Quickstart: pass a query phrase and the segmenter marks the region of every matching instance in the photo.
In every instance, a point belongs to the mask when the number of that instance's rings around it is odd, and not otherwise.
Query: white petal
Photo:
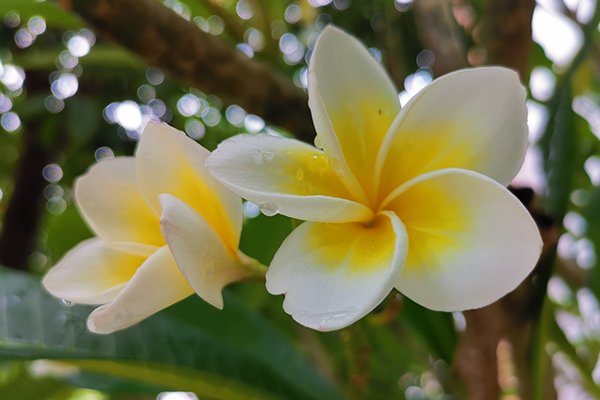
[[[162,231],[179,268],[191,286],[201,298],[217,308],[223,308],[222,288],[230,283],[251,277],[253,273],[244,265],[237,252],[233,253],[226,247],[214,230],[203,217],[192,208],[174,196],[164,194],[159,196],[163,209],[161,220]]]
[[[158,195],[165,193],[178,197],[197,211],[207,220],[227,245],[233,250],[238,248],[243,219],[241,199],[222,185],[210,175],[205,166],[205,160],[211,153],[181,132],[165,124],[150,122],[144,131],[136,152],[136,157],[142,191],[156,211],[160,214],[161,210]]]
[[[121,291],[126,284],[145,260],[145,257],[138,256],[122,252],[108,246],[100,238],[93,238],[84,241],[71,250],[52,268],[48,271],[43,280],[43,285],[53,296],[73,302],[85,304],[102,304],[112,301]]]
[[[276,254],[267,273],[267,290],[273,294],[285,294],[284,309],[298,322],[310,328],[328,331],[342,328],[356,321],[374,309],[389,293],[400,276],[407,255],[408,245],[406,230],[398,218],[392,212],[385,212],[377,215],[371,225],[367,226],[357,223],[333,224],[313,223],[305,222],[293,231],[284,242]]]
[[[481,307],[492,303],[517,287],[529,274],[535,266],[541,251],[542,243],[538,229],[525,207],[504,187],[490,178],[472,171],[456,169],[447,169],[424,174],[407,183],[393,194],[385,209],[394,210],[406,227],[410,244],[406,265],[396,287],[404,294],[416,302],[430,309],[442,311],[457,311]]]
[[[348,166],[371,201],[374,197],[373,175],[376,157],[384,137],[390,125],[400,110],[400,105],[396,88],[381,64],[377,62],[362,43],[354,37],[337,28],[329,25],[318,38],[310,61],[308,78],[309,103],[317,132],[323,141],[327,154]]]
[[[88,320],[88,329],[97,333],[109,333],[129,327],[157,312],[191,295],[193,291],[179,270],[167,246],[159,249],[145,261],[125,287],[112,303],[101,306],[92,312]]]
[[[159,247],[165,244],[164,240],[161,234],[158,215],[154,213],[139,190],[135,161],[133,157],[119,157],[102,161],[92,166],[87,173],[77,179],[74,186],[75,196],[79,209],[94,232],[110,245],[116,248],[146,256],[153,253]]]
[[[484,174],[507,186],[522,166],[527,146],[527,123],[526,92],[516,72],[502,67],[480,67],[457,71],[437,79],[411,99],[398,116],[387,134],[378,157],[378,166],[381,171],[380,199],[384,197],[403,183],[423,173],[444,168],[459,168],[471,170]]]
[[[257,135],[240,135],[222,142],[207,160],[207,167],[215,177],[234,192],[266,209],[265,213],[271,211],[299,219],[322,222],[342,222],[362,220],[369,220],[373,214],[371,210],[355,201],[331,167],[328,157],[320,150],[296,140],[263,134]]]

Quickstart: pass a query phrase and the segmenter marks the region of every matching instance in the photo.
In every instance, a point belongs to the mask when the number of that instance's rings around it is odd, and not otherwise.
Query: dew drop
[[[271,162],[274,158],[275,157],[275,153],[269,150],[268,150],[264,152],[264,158],[268,161],[266,162]]]
[[[113,318],[115,322],[122,322],[126,319],[127,315],[127,311],[123,310],[119,310],[114,314]]]
[[[309,160],[308,165],[308,169],[312,172],[317,173],[321,173],[325,172],[328,168],[328,159],[326,155],[325,154],[321,154],[319,155],[313,155]]]
[[[306,268],[310,270],[313,270],[314,268],[314,266],[310,263],[306,262],[305,265]]]
[[[298,181],[302,181],[304,178],[304,172],[302,168],[301,168],[296,171],[295,178]]]
[[[318,148],[323,149],[324,147],[324,141],[321,135],[316,135],[314,139],[314,145]]]
[[[68,306],[66,307],[70,307],[75,305],[75,302],[70,301],[65,299],[62,299],[61,301],[63,305]]]
[[[267,202],[259,204],[259,207],[262,213],[266,216],[272,216],[276,215],[279,211],[279,207],[277,204],[270,202]]]
[[[263,154],[262,152],[258,150],[254,150],[251,154],[252,159],[255,164],[258,165],[262,164],[263,162]]]
[[[330,323],[334,321],[345,319],[349,317],[353,314],[358,310],[354,307],[349,306],[339,311],[326,314],[322,316],[321,321],[321,325],[329,324]]]

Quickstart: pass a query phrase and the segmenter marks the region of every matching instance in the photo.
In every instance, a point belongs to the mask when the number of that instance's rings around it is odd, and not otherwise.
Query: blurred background
[[[448,400],[453,399],[600,399],[600,266],[597,261],[600,242],[600,6],[591,0],[375,0],[0,0],[0,265],[0,400],[17,400],[368,399]],[[455,314],[430,312],[395,292],[369,316],[341,332],[319,333],[296,324],[281,310],[282,297],[268,296],[263,283],[244,283],[226,288],[224,311],[218,311],[194,296],[126,330],[109,335],[94,335],[84,328],[90,308],[50,297],[38,280],[72,246],[91,235],[73,203],[72,181],[97,160],[131,154],[146,123],[152,119],[169,122],[212,151],[220,141],[239,133],[269,132],[313,142],[314,130],[306,103],[307,67],[318,34],[331,22],[358,36],[387,69],[398,88],[402,105],[436,77],[459,68],[488,64],[506,65],[518,71],[528,90],[530,146],[523,168],[511,188],[529,209],[540,228],[545,244],[542,258],[531,276],[514,292],[484,309]],[[292,221],[284,216],[264,217],[256,205],[246,201],[242,251],[268,265],[277,247],[292,229]]]

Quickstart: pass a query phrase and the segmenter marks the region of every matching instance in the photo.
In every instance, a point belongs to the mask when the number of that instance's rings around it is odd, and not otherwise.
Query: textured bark
[[[269,123],[283,127],[301,139],[311,142],[315,134],[305,92],[296,86],[287,78],[265,64],[244,58],[219,38],[206,33],[190,22],[182,18],[156,0],[57,0],[61,6],[78,14],[86,21],[91,24],[99,35],[130,50],[149,64],[163,69],[173,77],[205,92],[219,96],[228,104],[237,104],[250,113],[259,115]]]
[[[450,4],[448,0],[418,0],[413,3],[414,10],[421,40],[426,47],[434,53],[435,57],[435,62],[432,67],[433,71],[436,76],[440,76],[460,68],[467,67],[466,50],[460,36],[459,27],[451,12]]]
[[[35,245],[34,240],[37,233],[44,209],[44,202],[43,191],[47,183],[43,177],[42,171],[45,166],[50,163],[51,155],[41,143],[39,136],[38,126],[25,126],[24,137],[24,149],[16,173],[15,188],[8,205],[3,221],[2,231],[0,235],[0,264],[9,267],[22,270],[28,269],[27,260]]]
[[[531,384],[530,379],[531,367],[529,354],[534,332],[535,325],[538,321],[547,281],[551,272],[550,265],[543,260],[554,251],[559,235],[558,229],[551,219],[537,209],[533,203],[533,191],[520,189],[514,192],[529,209],[540,230],[544,244],[541,258],[533,272],[515,290],[496,302],[486,307],[465,312],[466,328],[459,341],[454,360],[454,370],[465,384],[469,400],[487,400],[498,399],[501,393],[498,378],[498,368],[497,349],[501,340],[506,339],[513,348],[513,360],[519,380],[519,393],[523,399],[531,398]],[[556,394],[550,380],[544,399],[555,399]]]
[[[525,399],[531,397],[531,370],[530,353],[536,324],[538,320],[546,289],[546,285],[551,273],[551,264],[544,262],[544,256],[554,252],[558,237],[558,231],[552,220],[536,208],[533,191],[529,190],[516,190],[515,193],[531,212],[540,230],[544,243],[542,258],[530,276],[516,289],[498,301],[484,308],[465,312],[467,327],[460,339],[454,361],[454,370],[464,383],[470,400],[482,400],[499,399],[501,390],[498,380],[498,363],[497,352],[500,341],[504,339],[508,341],[513,349],[512,358],[519,380],[519,395]],[[517,71],[522,82],[527,82],[530,49],[532,42],[531,20],[535,4],[535,0],[489,0],[486,4],[482,27],[482,44],[486,52],[486,64],[507,66]],[[552,383],[552,374],[549,374],[545,395],[545,399],[556,399],[556,393]]]
[[[485,11],[482,37],[487,56],[486,64],[503,65],[515,69],[519,74],[523,82],[527,81],[529,58],[532,42],[532,33],[531,24],[533,12],[535,5],[535,0],[495,0],[487,2]]]

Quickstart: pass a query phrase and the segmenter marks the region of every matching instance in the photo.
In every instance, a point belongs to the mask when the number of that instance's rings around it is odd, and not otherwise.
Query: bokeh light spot
[[[8,112],[8,113],[2,115],[0,119],[0,124],[5,130],[9,132],[13,132],[17,130],[21,126],[21,122],[20,119],[16,113],[12,112]]]
[[[43,177],[48,181],[54,183],[58,182],[63,176],[63,172],[61,168],[58,164],[53,163],[53,164],[46,165],[43,169],[42,172]]]
[[[124,101],[117,106],[115,110],[114,117],[117,123],[127,130],[133,131],[140,128],[143,122],[142,117],[139,106],[135,102],[131,101]]]
[[[188,135],[189,136],[194,139],[197,140],[201,139],[205,134],[205,127],[202,122],[199,121],[195,119],[188,119],[185,124],[185,130]]]

